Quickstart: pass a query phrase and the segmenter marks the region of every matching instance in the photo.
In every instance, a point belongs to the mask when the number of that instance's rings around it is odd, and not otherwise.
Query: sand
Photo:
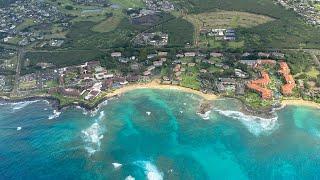
[[[206,94],[199,91],[188,88],[175,85],[164,85],[159,83],[159,80],[155,80],[153,81],[148,83],[130,84],[123,87],[115,90],[112,92],[108,93],[105,97],[113,97],[133,90],[142,89],[158,89],[173,90],[177,90],[181,91],[198,95],[206,100],[214,100],[219,98],[219,96],[212,94]]]
[[[148,83],[144,83],[130,84],[123,87],[115,90],[109,93],[104,97],[108,98],[120,95],[133,90],[142,89],[158,89],[163,90],[161,89],[168,90],[177,90],[198,95],[199,96],[206,100],[215,100],[219,98],[219,96],[212,94],[207,94],[203,93],[200,91],[180,86],[176,85],[167,85],[161,84],[160,85],[159,80],[155,80]],[[314,102],[302,100],[303,99],[298,99],[294,100],[283,100],[281,103],[286,106],[288,105],[303,106],[318,108],[320,109],[320,104]]]
[[[301,99],[296,99],[298,100],[283,100],[281,103],[284,105],[289,105],[302,106],[306,106],[310,107],[319,108],[320,110],[320,104],[310,101],[306,101]]]

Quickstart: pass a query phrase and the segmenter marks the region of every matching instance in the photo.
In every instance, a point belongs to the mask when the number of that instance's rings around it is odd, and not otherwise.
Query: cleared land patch
[[[275,19],[272,18],[267,16],[250,13],[245,12],[233,11],[219,11],[217,12],[212,12],[196,14],[191,14],[186,16],[186,20],[187,20],[193,23],[195,27],[199,28],[197,29],[204,28],[233,28],[242,27],[249,28],[263,24],[271,21]]]
[[[114,16],[107,18],[107,19],[102,21],[98,24],[94,26],[93,26],[92,30],[96,32],[102,32],[100,33],[106,32],[110,32],[116,29],[121,22],[121,21],[123,18],[123,16],[118,15],[114,15]]]
[[[194,37],[195,43],[199,42],[200,29],[207,28],[205,29],[220,28],[235,28],[239,27],[246,28],[250,28],[275,20],[272,18],[267,16],[244,12],[234,11],[219,11],[215,12],[209,12],[197,14],[193,14],[187,15],[184,17],[185,19],[193,24],[195,28],[195,33]]]

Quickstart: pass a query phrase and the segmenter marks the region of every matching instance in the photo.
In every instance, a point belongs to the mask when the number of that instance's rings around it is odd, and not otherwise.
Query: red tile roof
[[[262,76],[261,78],[256,80],[250,81],[247,85],[248,88],[253,90],[257,92],[261,95],[262,99],[271,99],[272,97],[272,91],[269,89],[263,87],[267,85],[271,82],[269,81],[271,81],[269,76],[266,72],[262,72],[261,75]]]
[[[284,77],[286,84],[283,85],[281,89],[283,95],[291,95],[292,93],[292,91],[296,84],[295,85],[295,81],[293,77],[290,73],[290,69],[286,62],[280,62],[279,65],[280,63],[280,68],[279,73]]]

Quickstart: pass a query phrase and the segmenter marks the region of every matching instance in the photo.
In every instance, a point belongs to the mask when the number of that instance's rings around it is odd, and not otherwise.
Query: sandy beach
[[[320,104],[314,103],[316,102],[301,100],[303,99],[298,99],[296,100],[284,100],[281,102],[282,104],[287,106],[288,105],[303,106],[313,107],[316,108],[320,108]]]
[[[120,95],[129,91],[135,90],[138,89],[147,89],[145,88],[152,89],[158,89],[173,90],[177,90],[181,91],[198,95],[203,98],[207,100],[214,100],[218,98],[219,98],[219,96],[212,94],[206,94],[199,91],[184,87],[173,85],[166,85],[160,84],[158,80],[154,80],[154,81],[147,83],[131,84],[123,87],[119,89],[117,89],[112,92],[108,93],[105,97],[111,97],[115,96]]]

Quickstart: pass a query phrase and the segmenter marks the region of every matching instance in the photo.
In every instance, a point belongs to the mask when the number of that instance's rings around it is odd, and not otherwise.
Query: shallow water
[[[131,91],[118,99],[109,100],[96,113],[87,113],[78,108],[69,109],[61,113],[53,111],[49,104],[43,101],[11,104],[0,104],[0,179],[139,179],[320,179],[320,111],[312,108],[291,106],[278,111],[273,118],[267,119],[246,115],[237,111],[240,106],[238,102],[228,99],[214,101],[209,118],[203,118],[196,113],[198,105],[201,100],[198,96],[173,90],[145,90]]]

